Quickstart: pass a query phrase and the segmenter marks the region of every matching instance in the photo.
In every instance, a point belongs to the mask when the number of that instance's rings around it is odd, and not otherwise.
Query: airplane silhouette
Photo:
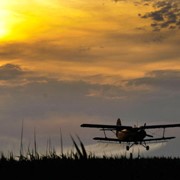
[[[171,128],[180,127],[180,124],[171,124],[151,125],[146,125],[146,123],[142,126],[139,127],[135,126],[125,126],[121,125],[121,121],[120,118],[118,118],[116,124],[116,125],[95,124],[81,124],[81,127],[96,128],[98,128],[104,132],[104,137],[95,137],[92,139],[100,141],[112,142],[127,143],[126,149],[127,151],[134,145],[142,145],[147,150],[149,150],[149,146],[145,144],[148,142],[162,142],[176,138],[173,136],[165,137],[165,129],[167,128]],[[162,137],[153,138],[153,136],[149,134],[147,134],[146,129],[163,129],[163,132]],[[106,135],[105,131],[111,131],[115,134],[116,138],[108,138]]]

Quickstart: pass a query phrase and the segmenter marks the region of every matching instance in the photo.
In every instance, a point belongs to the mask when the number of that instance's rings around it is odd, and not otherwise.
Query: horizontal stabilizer
[[[94,140],[107,141],[114,141],[121,142],[119,139],[115,138],[106,138],[100,137],[97,137],[93,138]]]

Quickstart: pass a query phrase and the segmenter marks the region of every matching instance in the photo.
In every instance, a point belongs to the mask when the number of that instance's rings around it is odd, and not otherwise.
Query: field
[[[138,158],[116,157],[103,157],[99,158],[92,155],[87,155],[86,151],[82,143],[80,147],[73,141],[76,151],[68,154],[63,154],[57,155],[55,151],[51,150],[45,155],[39,155],[35,150],[27,152],[26,155],[20,154],[17,160],[11,153],[7,158],[2,152],[0,159],[0,170],[1,176],[6,178],[21,179],[47,179],[51,180],[60,179],[69,179],[71,178],[87,180],[92,179],[114,179],[112,178],[121,179],[123,178],[128,179],[168,179],[179,179],[180,173],[180,159],[178,158],[152,157],[154,158]]]
[[[26,179],[27,178],[34,179],[38,178],[45,179],[67,179],[71,178],[84,179],[102,179],[106,178],[110,179],[115,178],[119,179],[123,178],[130,179],[179,179],[180,161],[179,159],[156,158],[146,159],[137,159],[115,158],[100,158],[78,159],[74,159],[62,157],[43,157],[39,159],[29,160],[22,160],[18,161],[1,159],[0,162],[0,168],[1,176],[8,178]]]

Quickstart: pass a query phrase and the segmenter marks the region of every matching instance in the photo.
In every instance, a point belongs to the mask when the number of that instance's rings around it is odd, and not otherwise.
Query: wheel
[[[146,150],[148,151],[149,150],[149,146],[146,146]]]

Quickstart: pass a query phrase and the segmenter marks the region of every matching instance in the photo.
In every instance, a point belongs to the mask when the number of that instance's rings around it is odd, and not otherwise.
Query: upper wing
[[[100,128],[104,130],[117,130],[128,129],[132,129],[132,127],[130,126],[123,126],[111,125],[97,124],[81,124],[81,127],[96,128]]]
[[[100,128],[104,130],[116,130],[131,129],[135,127],[130,126],[121,126],[113,125],[97,124],[81,124],[81,127],[96,128]],[[139,129],[148,129],[163,128],[169,128],[180,127],[180,124],[163,124],[159,125],[146,125],[138,127],[136,128]]]
[[[139,127],[142,129],[149,129],[162,128],[169,128],[180,127],[180,124],[164,124],[160,125],[147,125]]]

